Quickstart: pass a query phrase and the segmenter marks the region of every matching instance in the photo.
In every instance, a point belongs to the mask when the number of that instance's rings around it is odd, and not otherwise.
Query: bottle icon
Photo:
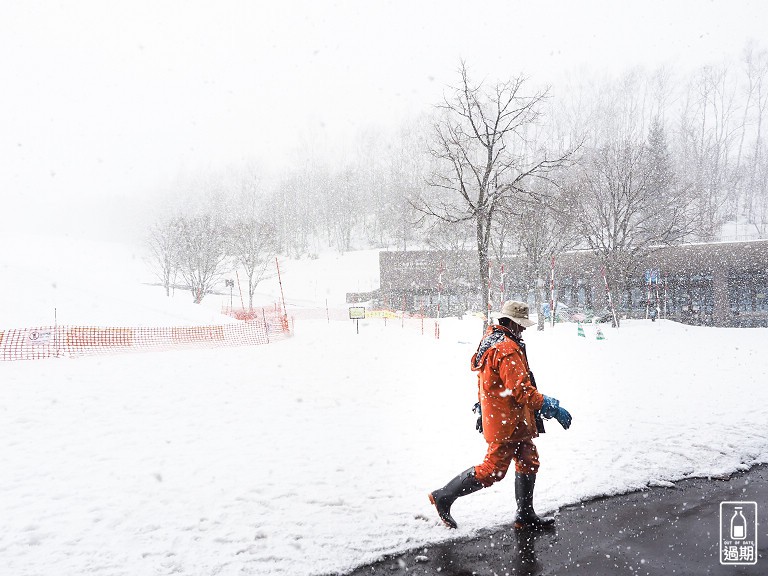
[[[736,540],[742,540],[747,538],[746,530],[746,520],[741,511],[743,507],[735,507],[735,511],[733,516],[731,519],[731,539]]]

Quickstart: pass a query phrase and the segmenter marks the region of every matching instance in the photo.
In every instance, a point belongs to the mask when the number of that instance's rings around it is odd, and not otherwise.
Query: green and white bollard
[[[599,340],[605,340],[605,337],[601,329],[599,327],[597,328],[596,339]]]

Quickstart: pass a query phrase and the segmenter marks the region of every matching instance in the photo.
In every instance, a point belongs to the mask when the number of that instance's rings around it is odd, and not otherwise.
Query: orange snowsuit
[[[516,460],[516,471],[525,474],[536,473],[539,466],[538,453],[531,439],[538,436],[535,413],[542,406],[543,398],[531,381],[530,370],[525,354],[511,336],[511,331],[497,324],[488,328],[478,352],[473,355],[470,368],[478,373],[478,393],[482,414],[483,434],[489,448],[482,464],[475,467],[475,477],[486,487],[502,479],[506,474],[512,460]]]

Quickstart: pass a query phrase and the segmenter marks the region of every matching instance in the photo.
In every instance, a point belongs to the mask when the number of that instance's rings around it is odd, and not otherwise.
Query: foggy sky
[[[446,84],[454,82],[460,57],[466,60],[475,78],[505,78],[523,71],[539,82],[557,85],[558,79],[588,70],[620,71],[639,64],[652,68],[663,64],[684,69],[737,57],[749,38],[761,40],[768,17],[768,4],[758,1],[646,0],[642,2],[502,1],[471,3],[459,0],[399,1],[211,1],[153,0],[64,2],[29,0],[3,3],[0,13],[0,221],[2,231],[59,230],[125,235],[151,206],[154,198],[181,174],[250,161],[277,172],[300,161],[307,149],[336,162],[343,158],[346,139],[365,126],[394,126],[439,101]]]

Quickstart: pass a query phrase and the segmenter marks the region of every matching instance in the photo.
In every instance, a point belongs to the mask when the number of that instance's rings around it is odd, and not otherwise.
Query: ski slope
[[[439,341],[430,330],[374,319],[361,321],[358,335],[352,322],[298,319],[292,339],[265,346],[0,363],[0,555],[5,573],[18,576],[186,574],[301,576],[338,573],[391,552],[457,537],[512,519],[515,510],[513,484],[509,479],[454,504],[459,530],[450,532],[439,522],[425,495],[482,458],[486,444],[474,429],[475,378],[467,367],[482,330],[478,318],[443,319]],[[545,332],[525,331],[530,359],[542,392],[558,398],[575,418],[567,432],[552,421],[537,442],[542,462],[536,493],[537,510],[544,513],[586,498],[670,483],[685,477],[722,475],[768,460],[768,356],[768,330],[689,327],[669,322],[628,321],[618,330],[604,328],[606,339],[598,342],[591,326],[580,339],[575,325],[563,324]],[[167,300],[161,288],[145,286],[139,252],[108,247],[115,261],[88,269],[73,255],[42,262],[30,243],[27,258],[0,253],[0,267],[5,285],[0,300],[0,329],[39,323],[46,316],[20,301],[52,305],[73,324],[120,325],[223,322],[217,312],[224,296],[206,298],[203,306],[192,306],[184,293]],[[289,309],[340,305],[345,291],[364,291],[376,286],[378,259],[375,251],[284,263],[283,286]],[[275,278],[260,286],[265,303],[280,293]],[[66,253],[82,254],[86,247],[68,239]]]

